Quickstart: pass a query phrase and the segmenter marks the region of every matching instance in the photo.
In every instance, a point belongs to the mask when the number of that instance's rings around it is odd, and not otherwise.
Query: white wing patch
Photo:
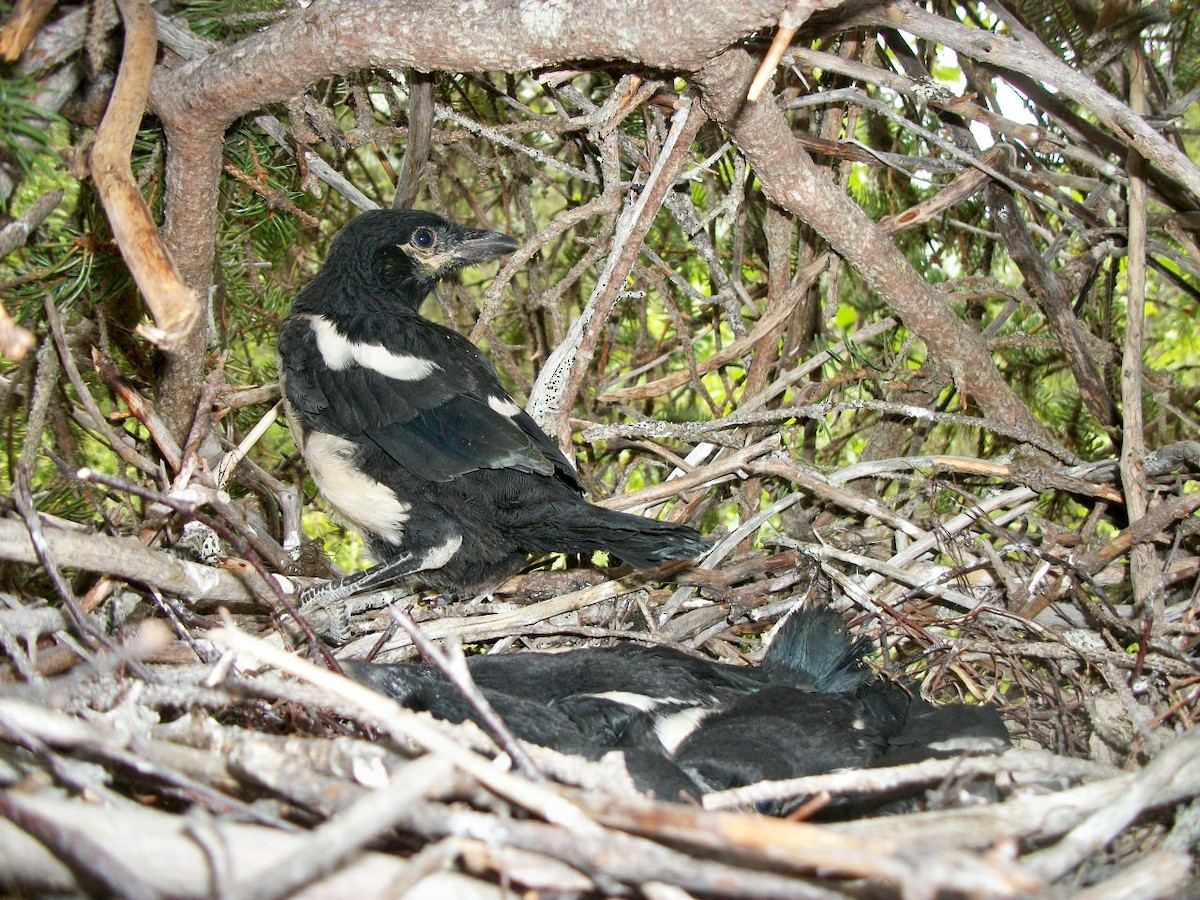
[[[682,743],[696,730],[703,720],[714,711],[704,707],[690,707],[667,715],[655,721],[654,728],[655,734],[667,753],[673,754]]]
[[[606,691],[608,692],[594,693],[585,695],[593,698],[607,700],[645,712],[649,712],[661,705],[678,702],[669,698],[658,698],[626,691]]]
[[[508,397],[488,396],[488,403],[489,407],[498,414],[511,418],[521,412],[521,408],[513,401]]]
[[[377,535],[395,544],[400,544],[411,507],[398,499],[392,489],[363,473],[353,465],[354,444],[342,438],[322,432],[314,432],[309,435],[303,451],[306,464],[320,492],[346,523],[361,530]]]
[[[387,377],[402,381],[417,381],[426,377],[439,367],[433,361],[416,356],[393,353],[380,344],[351,342],[339,332],[333,322],[321,316],[311,316],[310,324],[316,337],[318,349],[325,363],[331,370],[340,371],[354,364],[370,369]]]
[[[943,740],[930,742],[926,745],[931,749],[946,753],[965,754],[999,753],[1005,749],[1004,742],[997,737],[969,735],[962,735],[949,737]]]

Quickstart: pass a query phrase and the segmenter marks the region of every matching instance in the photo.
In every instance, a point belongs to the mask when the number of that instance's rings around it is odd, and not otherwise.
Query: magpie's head
[[[435,284],[467,266],[498,258],[514,251],[520,244],[515,238],[499,232],[475,229],[450,222],[435,214],[421,211],[376,210],[363,213],[345,226],[333,240],[323,271],[338,277],[348,277],[377,296],[385,296],[416,310]]]

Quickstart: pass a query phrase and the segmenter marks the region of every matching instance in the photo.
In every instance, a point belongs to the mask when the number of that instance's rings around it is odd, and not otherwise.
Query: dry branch
[[[1066,64],[1028,32],[1019,40],[962,25],[926,11],[904,0],[892,0],[885,4],[855,11],[842,22],[843,27],[860,25],[896,28],[951,48],[967,57],[1048,83],[1096,115],[1112,136],[1130,149],[1135,150],[1185,189],[1195,198],[1200,199],[1200,169],[1178,148],[1174,146],[1146,120],[1103,89],[1085,74]]]
[[[422,629],[428,639],[437,641],[452,636],[463,643],[472,643],[520,633],[524,629],[538,623],[628,594],[642,587],[649,579],[639,574],[600,584],[509,611],[461,618],[445,618],[423,624]],[[389,653],[411,646],[412,642],[407,634],[397,634],[376,651],[383,659]],[[350,658],[362,657],[376,642],[373,636],[348,645],[342,652]],[[361,603],[370,603],[369,597],[363,597]]]
[[[86,530],[73,531],[45,528],[44,533],[48,548],[61,565],[68,568],[107,574],[126,580],[151,586],[196,601],[243,602],[254,599],[254,595],[240,578],[228,572],[173,557],[149,548],[135,538],[111,537],[92,533]],[[28,532],[20,523],[10,520],[0,520],[0,558],[27,564],[36,564],[38,559]]]
[[[1132,152],[1127,164],[1129,179],[1128,214],[1128,298],[1121,370],[1121,394],[1123,413],[1120,470],[1131,525],[1145,516],[1149,507],[1145,474],[1145,447],[1143,392],[1143,360],[1145,352],[1147,204],[1145,161],[1139,153]],[[1162,570],[1151,547],[1143,542],[1131,547],[1130,574],[1136,600],[1143,610],[1151,615],[1155,633],[1162,630],[1164,610],[1160,585]],[[1136,113],[1143,114],[1146,107],[1145,60],[1137,53],[1134,59],[1136,67],[1130,82],[1131,106]]]
[[[430,752],[450,762],[501,796],[569,830],[578,838],[596,833],[596,825],[576,806],[547,788],[498,769],[482,757],[456,744],[427,721],[404,709],[393,700],[305,661],[282,652],[267,644],[231,629],[223,629],[209,633],[209,638],[220,646],[258,659],[304,680],[360,708],[374,720],[380,722],[398,741],[412,740]]]
[[[32,41],[42,23],[54,7],[56,0],[18,0],[13,6],[0,32],[0,56],[6,62],[11,63],[16,61]]]
[[[123,256],[144,297],[156,324],[153,330],[143,329],[145,336],[167,349],[182,341],[200,317],[201,308],[195,293],[184,283],[155,226],[149,210],[133,178],[130,166],[130,156],[146,105],[157,51],[155,16],[145,0],[117,0],[125,26],[124,54],[108,108],[95,136],[90,165],[92,176]]]
[[[746,807],[774,800],[817,795],[823,792],[838,794],[886,793],[897,788],[920,784],[937,783],[949,778],[964,778],[979,774],[994,775],[1003,772],[1052,781],[1065,778],[1075,778],[1088,781],[1117,776],[1121,773],[1113,768],[1083,760],[1065,759],[1043,751],[1025,751],[1013,750],[999,757],[980,757],[960,759],[933,759],[901,766],[855,771],[840,772],[776,782],[761,782],[755,785],[705,795],[703,806],[711,810]]]
[[[670,133],[644,184],[618,219],[608,258],[590,298],[566,337],[551,355],[530,392],[529,413],[551,434],[563,434],[566,429],[566,420],[590,366],[604,328],[658,210],[686,159],[692,142],[705,119],[698,105],[686,102],[674,115]]]

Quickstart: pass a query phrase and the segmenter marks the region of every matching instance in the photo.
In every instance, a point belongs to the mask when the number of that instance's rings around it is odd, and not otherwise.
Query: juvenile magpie
[[[520,245],[503,233],[467,228],[426,212],[380,210],[364,213],[346,225],[334,239],[322,269],[300,293],[279,332],[280,371],[290,422],[308,469],[323,496],[346,523],[358,529],[378,563],[371,569],[307,591],[303,600],[330,602],[419,573],[434,588],[458,592],[490,587],[517,571],[532,554],[605,550],[638,568],[699,556],[709,544],[691,528],[599,508],[586,503],[577,473],[555,444],[503,389],[494,369],[464,336],[421,317],[419,307],[437,283],[465,266],[507,255]]]
[[[862,662],[871,645],[847,636],[839,616],[826,608],[795,611],[779,628],[759,667],[740,667],[693,657],[669,648],[622,644],[609,648],[585,648],[556,653],[534,652],[470,657],[467,662],[476,684],[517,738],[594,759],[612,750],[621,750],[637,787],[668,800],[770,780],[912,761],[938,756],[1002,751],[1009,745],[1007,730],[994,707],[952,704],[936,708],[904,687],[875,676]],[[410,707],[450,721],[478,720],[474,711],[434,667],[420,664],[385,665],[343,661],[345,673]]]

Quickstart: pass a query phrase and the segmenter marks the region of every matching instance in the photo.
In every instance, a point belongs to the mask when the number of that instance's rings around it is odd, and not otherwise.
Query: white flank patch
[[[510,418],[521,412],[521,408],[513,401],[509,398],[505,397],[489,396],[488,400],[488,404],[491,409],[499,414]]]
[[[422,561],[421,570],[432,570],[441,568],[447,565],[460,548],[462,544],[462,537],[458,535],[453,535],[437,546],[428,551]]]
[[[667,753],[674,753],[681,743],[692,734],[705,718],[711,714],[712,710],[702,707],[690,707],[663,717],[655,722],[655,734]]]
[[[626,691],[606,691],[608,692],[595,693],[584,695],[598,699],[609,700],[644,712],[648,712],[664,704],[673,704],[679,702],[673,698],[658,698]]]
[[[393,353],[380,344],[351,342],[339,332],[333,322],[321,316],[314,316],[309,320],[316,336],[318,348],[327,366],[334,371],[344,370],[354,363],[394,379],[404,381],[416,381],[426,377],[439,367],[433,361],[416,356]]]
[[[392,489],[359,471],[353,466],[354,444],[342,438],[321,432],[315,432],[310,435],[304,448],[304,455],[307,466],[320,492],[347,523],[361,530],[376,534],[397,545],[402,539],[405,523],[409,516],[410,506],[398,499]]]

